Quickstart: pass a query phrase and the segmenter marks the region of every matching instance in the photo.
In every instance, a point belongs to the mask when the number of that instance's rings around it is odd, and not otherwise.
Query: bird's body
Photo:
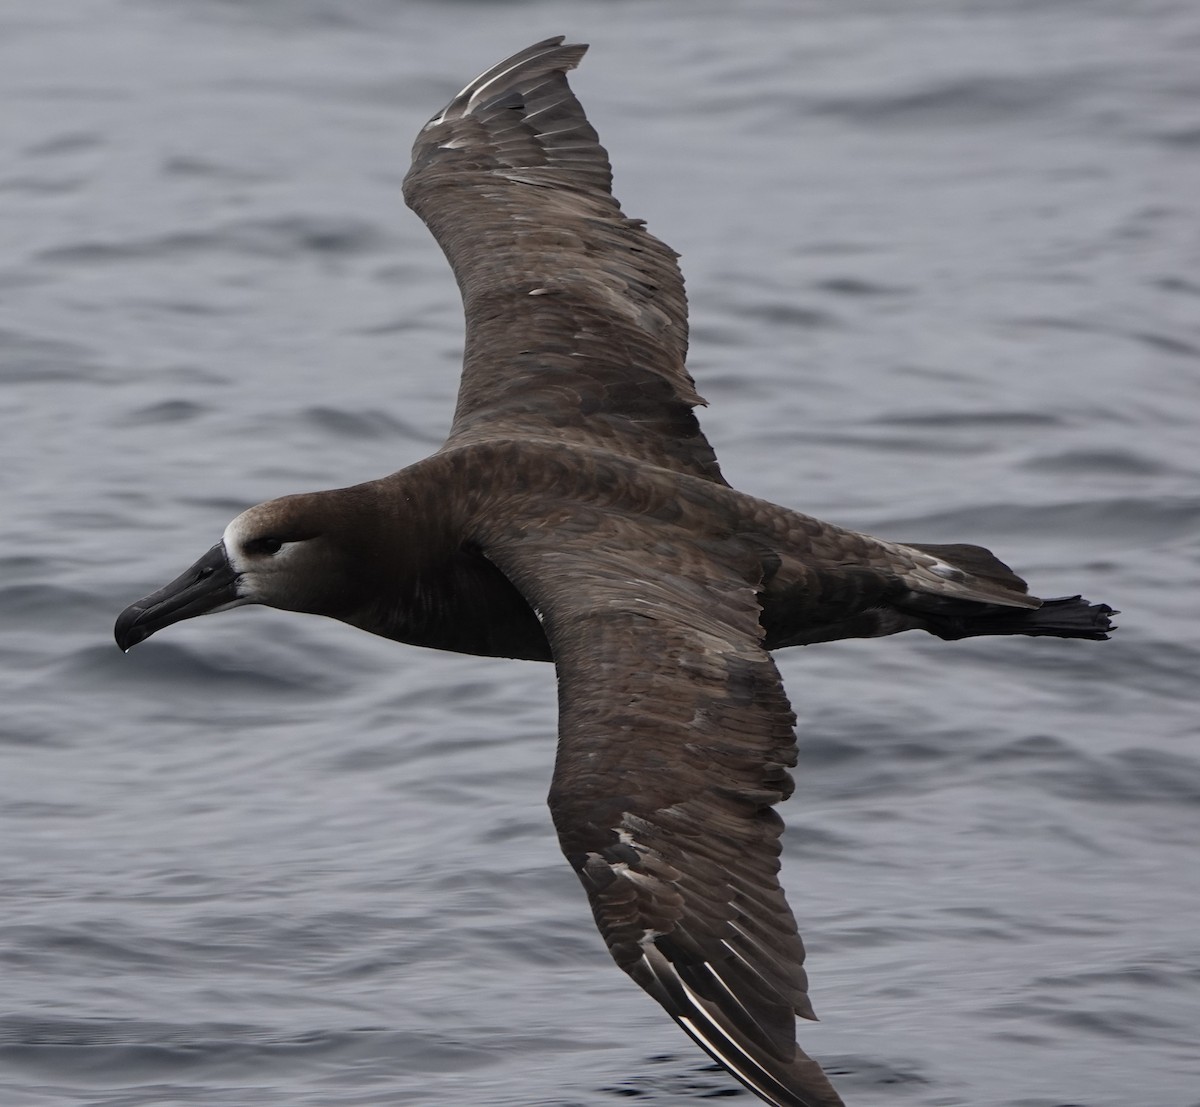
[[[995,633],[1105,638],[1112,609],[1077,598],[1042,601],[1010,569],[982,547],[894,543],[846,530],[729,488],[693,414],[700,399],[686,370],[686,305],[674,253],[623,214],[611,194],[608,159],[564,79],[586,49],[553,38],[521,52],[476,79],[421,131],[404,196],[435,234],[455,269],[468,317],[464,372],[452,431],[441,451],[395,474],[350,488],[290,496],[249,509],[230,524],[220,542],[177,580],[126,610],[117,623],[117,642],[126,649],[173,621],[249,603],[325,615],[400,642],[468,653],[555,662],[559,686],[560,741],[550,805],[563,850],[579,874],[612,956],[700,1045],[767,1102],[794,1107],[834,1107],[841,1102],[819,1067],[795,1045],[795,1016],[811,1018],[802,942],[778,881],[780,820],[772,806],[791,793],[795,721],[769,651],[788,646],[922,629],[947,639]]]

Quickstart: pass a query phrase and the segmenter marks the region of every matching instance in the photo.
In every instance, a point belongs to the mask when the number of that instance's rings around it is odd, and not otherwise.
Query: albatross
[[[172,583],[129,606],[116,621],[115,641],[125,651],[171,623],[252,603],[327,616],[399,642],[471,654],[554,662],[558,680],[559,739],[549,803],[561,847],[585,888],[598,927],[613,958],[708,1054],[764,1101],[782,1107],[835,1107],[843,1102],[817,1063],[797,1045],[796,1018],[815,1019],[808,995],[804,946],[779,881],[781,820],[774,807],[792,793],[796,721],[770,652],[784,647],[921,630],[945,639],[1002,634],[1104,640],[1114,609],[1078,597],[1040,600],[1009,567],[981,546],[892,542],[838,527],[735,490],[726,483],[694,412],[703,403],[685,366],[688,315],[676,253],[623,213],[612,193],[609,158],[565,78],[588,49],[559,36],[523,49],[475,78],[420,130],[402,191],[436,238],[456,275],[467,317],[464,362],[452,430],[436,454],[386,477],[351,487],[292,495],[251,507],[229,523],[220,541]]]

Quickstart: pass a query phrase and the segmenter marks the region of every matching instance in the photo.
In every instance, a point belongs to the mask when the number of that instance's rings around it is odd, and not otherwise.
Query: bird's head
[[[353,602],[358,590],[353,553],[346,548],[344,511],[332,511],[334,493],[315,493],[275,499],[248,509],[228,524],[222,539],[172,582],[124,609],[115,624],[117,646],[126,651],[167,626],[180,621],[249,604],[334,616]]]

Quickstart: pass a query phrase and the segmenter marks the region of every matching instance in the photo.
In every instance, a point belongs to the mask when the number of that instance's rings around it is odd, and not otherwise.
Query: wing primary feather
[[[710,1004],[680,977],[675,966],[658,949],[646,950],[645,966],[674,1001],[674,1007],[663,1004],[681,1028],[706,1052],[757,1095],[775,1107],[845,1107],[817,1064],[796,1048],[793,1056],[786,1060],[775,1060],[774,1065],[782,1070],[777,1077],[770,1069],[773,1059],[766,1056],[757,1057],[722,1025],[720,1018],[711,1011]],[[793,1090],[798,1086],[804,1086],[804,1092]]]
[[[588,48],[586,44],[576,44],[564,45],[565,36],[558,35],[544,40],[531,46],[481,73],[471,81],[426,125],[426,129],[450,119],[459,118],[472,112],[488,89],[503,83],[523,68],[528,67],[533,63],[542,63],[555,54],[561,55],[555,71],[565,72],[576,67]]]

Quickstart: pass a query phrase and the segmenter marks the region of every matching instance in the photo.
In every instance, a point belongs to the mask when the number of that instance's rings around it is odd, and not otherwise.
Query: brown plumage
[[[467,327],[463,374],[448,448],[482,440],[542,437],[596,447],[725,483],[692,410],[701,401],[685,368],[688,311],[675,253],[623,214],[611,193],[612,174],[607,155],[566,82],[564,73],[577,65],[587,48],[554,39],[533,46],[483,73],[422,129],[413,147],[413,163],[404,183],[405,199],[432,231],[453,267],[463,298]]]
[[[404,197],[433,231],[455,270],[468,318],[464,370],[452,431],[441,451],[408,469],[353,488],[291,496],[252,508],[230,523],[222,540],[177,580],[121,613],[115,635],[124,650],[178,620],[252,602],[325,615],[397,640],[460,652],[555,661],[559,683],[560,739],[550,805],[563,850],[581,878],[611,955],[702,1047],[767,1102],[786,1107],[833,1107],[841,1101],[818,1066],[796,1044],[795,1017],[811,1018],[802,941],[778,880],[780,820],[773,807],[793,791],[794,718],[769,650],[792,645],[921,629],[948,639],[992,633],[1106,638],[1112,609],[1073,598],[1042,601],[1006,566],[980,547],[894,544],[833,526],[728,488],[693,412],[700,399],[686,370],[686,304],[674,253],[622,213],[611,194],[608,158],[565,80],[586,49],[554,38],[530,47],[481,75],[420,131]]]

